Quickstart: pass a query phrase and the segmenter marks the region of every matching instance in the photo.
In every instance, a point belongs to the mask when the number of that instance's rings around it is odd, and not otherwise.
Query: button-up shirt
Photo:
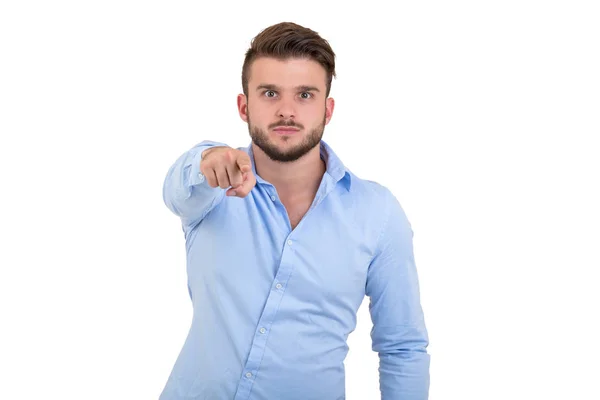
[[[348,351],[347,337],[355,329],[357,312],[365,296],[369,296],[369,310],[373,326],[371,331],[372,349],[379,354],[380,391],[383,400],[423,400],[428,398],[430,356],[427,352],[428,336],[420,303],[419,285],[413,251],[413,230],[399,202],[389,189],[373,181],[360,179],[345,166],[325,141],[320,141],[320,155],[327,166],[312,205],[296,227],[292,229],[288,215],[274,185],[263,179],[256,172],[252,146],[237,148],[249,154],[257,183],[245,198],[224,196],[227,189],[211,188],[200,171],[202,151],[227,144],[206,140],[183,153],[168,170],[163,187],[163,198],[167,207],[181,219],[187,258],[187,286],[194,310],[190,330],[160,397],[164,400],[345,400],[344,361]]]

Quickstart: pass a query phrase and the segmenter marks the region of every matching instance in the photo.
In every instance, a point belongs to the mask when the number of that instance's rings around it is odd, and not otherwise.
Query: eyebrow
[[[278,91],[281,91],[281,88],[279,86],[271,84],[261,84],[257,87],[257,91],[262,89]],[[301,85],[294,88],[295,89],[299,91],[311,91],[320,92],[320,91],[317,87],[304,85]]]

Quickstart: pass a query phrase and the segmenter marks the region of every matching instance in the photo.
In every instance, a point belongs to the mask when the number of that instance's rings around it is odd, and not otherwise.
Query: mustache
[[[293,121],[287,121],[289,122],[284,121],[280,121],[280,122],[273,124],[272,123],[269,127],[270,129],[272,128],[285,126],[288,127],[294,127],[299,129],[303,129],[303,127],[301,124],[297,124]]]

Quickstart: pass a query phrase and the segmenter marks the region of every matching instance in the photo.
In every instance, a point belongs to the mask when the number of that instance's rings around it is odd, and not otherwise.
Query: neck
[[[277,162],[270,159],[259,147],[252,143],[253,152],[256,171],[261,178],[275,186],[279,195],[283,199],[292,199],[300,201],[307,198],[313,198],[318,189],[326,169],[325,163],[320,157],[320,145],[317,145],[306,154],[297,160],[292,162]]]

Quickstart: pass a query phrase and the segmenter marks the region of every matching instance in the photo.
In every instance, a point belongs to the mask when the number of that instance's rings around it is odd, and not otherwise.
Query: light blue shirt
[[[239,148],[249,154],[257,184],[245,198],[225,196],[226,189],[211,188],[199,170],[202,150],[225,143],[203,141],[181,155],[169,169],[164,182],[163,199],[168,208],[181,219],[186,244],[188,288],[193,307],[193,317],[189,333],[162,392],[160,400],[345,400],[345,377],[344,360],[348,352],[347,337],[356,328],[356,314],[365,296],[370,298],[369,309],[373,325],[371,333],[373,351],[379,352],[380,397],[384,400],[424,400],[428,398],[430,356],[427,352],[428,336],[420,300],[418,277],[413,252],[413,231],[404,211],[390,190],[376,182],[360,179],[348,170],[328,145],[321,140],[320,152],[327,166],[313,204],[293,231],[286,211],[274,186],[257,175],[251,146]]]

